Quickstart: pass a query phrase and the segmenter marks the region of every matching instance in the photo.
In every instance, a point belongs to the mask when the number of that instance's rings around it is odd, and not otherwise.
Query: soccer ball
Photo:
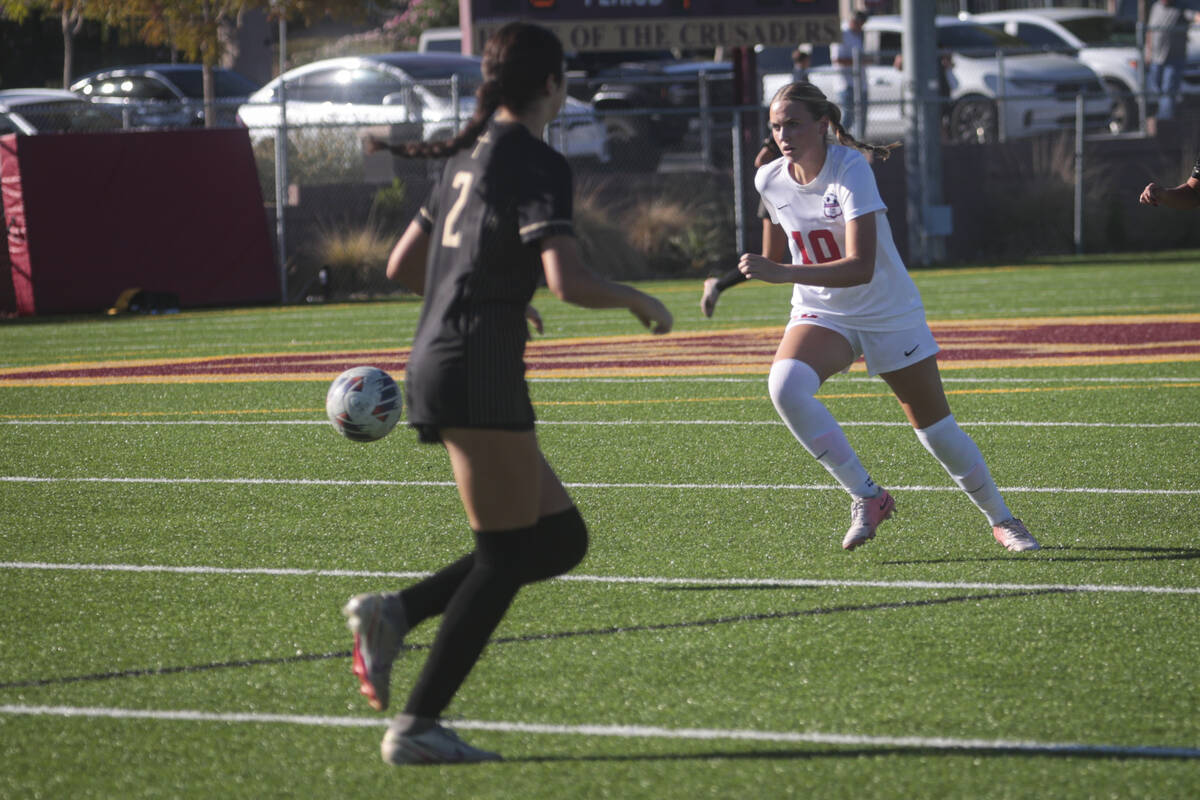
[[[346,370],[334,380],[328,391],[326,399],[326,411],[332,427],[350,440],[363,442],[374,441],[385,436],[394,428],[401,416],[403,404],[398,385],[388,373],[375,367],[361,366]]]

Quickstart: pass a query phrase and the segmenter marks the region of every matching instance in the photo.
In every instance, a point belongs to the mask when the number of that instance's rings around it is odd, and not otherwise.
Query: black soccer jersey
[[[572,178],[565,159],[519,124],[491,121],[476,144],[452,156],[417,219],[430,236],[430,250],[426,270],[424,303],[406,372],[409,423],[430,439],[431,428],[451,426],[525,430],[532,427],[534,416],[524,379],[524,346],[528,335],[524,312],[543,274],[539,242],[550,235],[572,233]]]

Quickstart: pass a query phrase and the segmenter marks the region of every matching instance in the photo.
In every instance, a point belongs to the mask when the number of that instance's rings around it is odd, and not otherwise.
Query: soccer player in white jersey
[[[974,441],[956,424],[943,389],[936,357],[939,348],[926,322],[922,300],[898,254],[871,166],[863,153],[886,159],[892,148],[860,143],[842,127],[840,108],[810,83],[785,85],[771,100],[769,122],[782,157],[760,166],[754,181],[773,224],[761,255],[746,253],[737,266],[746,278],[794,285],[792,312],[769,374],[769,395],[791,432],[852,497],[852,523],[841,545],[850,551],[874,537],[878,525],[893,514],[895,503],[891,495],[872,480],[835,419],[815,395],[824,381],[864,355],[869,375],[879,374],[895,393],[920,441],[987,517],[997,541],[1011,551],[1039,550],[1038,543],[1006,505]]]

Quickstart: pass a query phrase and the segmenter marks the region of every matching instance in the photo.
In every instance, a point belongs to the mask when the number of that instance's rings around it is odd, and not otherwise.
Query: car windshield
[[[951,24],[937,27],[937,39],[939,48],[943,50],[952,50],[964,56],[975,58],[993,58],[999,48],[1011,49],[1027,47],[1024,41],[1001,31],[981,25],[961,24]]]
[[[258,88],[247,78],[236,72],[225,70],[214,70],[214,97],[246,97]],[[172,82],[189,98],[203,99],[203,87],[202,70],[183,70],[164,72],[165,76]]]
[[[417,83],[436,96],[448,100],[451,96],[451,78],[457,77],[459,84],[458,92],[460,96],[473,94],[477,86],[483,82],[480,64],[470,60],[440,61],[420,62],[409,62],[397,65]]]
[[[1133,46],[1137,43],[1134,21],[1101,16],[1094,16],[1060,20],[1061,24],[1086,44],[1091,45],[1110,45]]]
[[[20,106],[14,110],[40,133],[101,131],[118,129],[122,126],[120,120],[103,108],[82,100],[61,100]]]

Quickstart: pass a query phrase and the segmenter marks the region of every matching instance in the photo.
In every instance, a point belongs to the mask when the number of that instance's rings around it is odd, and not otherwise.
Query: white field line
[[[1192,759],[1200,758],[1200,749],[1190,747],[1046,742],[1023,740],[845,734],[808,731],[768,731],[744,729],[677,728],[625,725],[569,725],[499,721],[457,720],[451,723],[455,729],[543,735],[718,741],[723,740],[794,744],[822,744],[826,745],[957,751],[1016,751],[1029,753],[1095,755]],[[322,727],[383,728],[389,721],[376,718],[353,716],[348,717],[240,712],[211,712],[192,710],[159,710],[6,704],[0,706],[0,714],[12,715],[147,720],[174,722],[276,724],[306,725]]]
[[[560,581],[620,585],[697,586],[831,588],[883,588],[951,590],[1022,591],[1053,591],[1091,593],[1131,593],[1177,595],[1200,595],[1200,587],[1183,587],[1107,584],[1032,584],[1016,583],[860,580],[802,578],[728,578],[694,577],[616,576],[569,574],[553,579]],[[0,562],[0,570],[30,570],[100,572],[160,573],[195,575],[260,575],[278,577],[312,577],[394,579],[422,579],[432,573],[421,571],[392,571],[251,567],[240,568],[236,567],[34,562]]]
[[[1009,384],[1087,383],[1181,383],[1194,382],[1200,378],[1179,376],[1105,377],[1089,376],[1037,377],[970,377],[950,375],[942,375],[942,383]],[[545,383],[635,383],[766,383],[766,371],[759,375],[707,376],[689,375],[654,377],[643,376],[629,377],[580,377],[562,378],[530,377],[528,382]],[[881,378],[868,376],[838,375],[829,386],[835,386],[844,382],[885,384]]]
[[[353,480],[313,479],[225,478],[87,477],[5,476],[0,476],[0,483],[82,483],[188,485],[303,486],[327,487],[380,486],[403,488],[420,487],[454,487],[453,481],[406,481],[377,479]],[[828,484],[681,483],[589,482],[563,482],[566,488],[605,489],[709,490],[759,491],[764,490],[824,491],[839,490],[840,486]],[[1031,487],[1009,486],[998,488],[1003,493],[1038,493],[1124,495],[1160,495],[1187,496],[1200,495],[1200,489],[1150,489],[1075,487]],[[960,488],[953,486],[889,486],[889,491],[920,492],[961,492]]]
[[[80,425],[139,426],[322,426],[330,424],[324,419],[235,420],[223,419],[159,420],[86,420],[24,419],[20,420],[0,420],[0,424],[19,426],[76,426]],[[538,426],[762,426],[784,426],[781,420],[627,420],[538,420]],[[1109,422],[1034,421],[959,421],[960,427],[1012,427],[1149,429],[1162,428],[1200,428],[1200,422],[1135,423]],[[843,421],[838,424],[844,427],[910,427],[909,423],[898,420],[888,421]]]

